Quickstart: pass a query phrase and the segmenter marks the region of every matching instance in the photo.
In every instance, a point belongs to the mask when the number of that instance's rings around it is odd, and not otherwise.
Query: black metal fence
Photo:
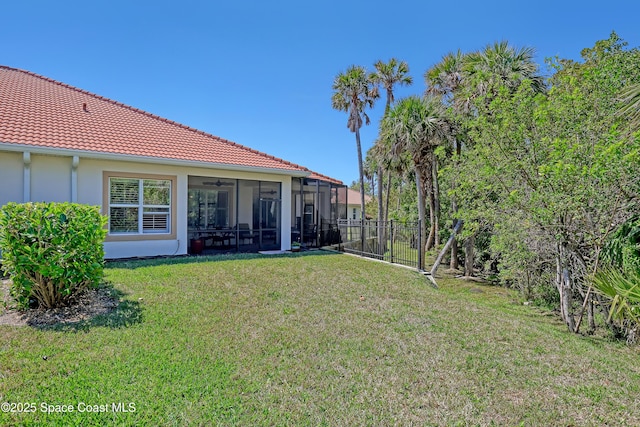
[[[363,256],[400,264],[418,269],[421,263],[420,256],[420,222],[409,223],[394,221],[387,222],[370,220],[365,221],[357,220],[338,220],[337,226],[339,233],[340,241],[336,246],[338,250]]]

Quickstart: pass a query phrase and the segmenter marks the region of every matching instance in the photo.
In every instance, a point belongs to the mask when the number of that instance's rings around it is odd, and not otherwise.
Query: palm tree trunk
[[[378,186],[377,190],[378,196],[378,213],[377,217],[378,221],[378,230],[379,254],[381,255],[385,253],[385,247],[386,239],[384,235],[383,208],[383,170],[381,166],[378,166],[377,171],[377,176]]]
[[[384,214],[384,218],[385,224],[389,219],[389,206],[390,202],[391,182],[391,171],[387,169],[387,179],[386,186],[385,203]]]
[[[433,179],[433,202],[435,210],[434,219],[434,247],[439,246],[440,242],[439,223],[441,210],[439,189],[438,174],[438,167],[437,158],[434,152],[433,157],[433,162],[432,171]]]
[[[415,166],[416,184],[418,203],[418,214],[420,225],[420,230],[419,230],[421,237],[420,241],[421,243],[418,248],[420,252],[419,257],[419,264],[418,266],[419,270],[424,270],[425,243],[427,234],[426,230],[425,213],[425,197],[422,173],[417,163]]]
[[[465,242],[465,261],[464,265],[465,269],[465,276],[473,276],[474,253],[475,239],[475,233],[467,238]]]
[[[425,169],[425,174],[426,182],[424,182],[426,193],[429,203],[429,207],[430,229],[429,234],[426,241],[426,251],[430,250],[434,245],[436,232],[435,223],[436,208],[435,205],[433,181],[433,163],[431,159],[427,159],[424,163]]]
[[[435,247],[435,241],[437,232],[436,227],[436,210],[434,197],[434,193],[432,188],[427,187],[427,197],[429,201],[429,217],[430,221],[429,230],[429,234],[427,238],[426,246],[426,250],[429,250]]]
[[[454,238],[451,248],[451,252],[450,269],[458,269],[459,266],[458,261],[458,250],[457,239]],[[456,171],[458,171],[459,160],[461,152],[461,146],[457,138],[454,138],[454,147],[455,153],[454,166]],[[454,219],[454,224],[458,221],[457,216],[458,209],[456,200],[455,195],[452,195],[451,202],[452,208],[452,212]],[[454,177],[452,184],[452,189],[456,189],[456,181]]]
[[[454,237],[451,245],[451,249],[450,258],[451,256],[449,267],[451,269],[459,269],[458,256],[458,250],[457,239],[458,238]],[[452,210],[454,218],[454,225],[459,221],[456,217],[457,209],[457,204],[455,200],[455,195],[452,199]]]
[[[402,194],[404,183],[404,178],[403,176],[399,183],[398,190],[398,195],[396,198],[396,213],[400,211],[401,199],[400,195]]]
[[[453,270],[457,270],[459,267],[458,256],[458,251],[457,238],[454,238],[451,245],[450,259],[449,268]]]
[[[361,220],[364,221],[365,219],[365,194],[364,177],[363,162],[361,145],[359,129],[356,129],[355,133],[358,159],[359,173],[360,190],[361,202]]]
[[[389,228],[387,228],[389,224],[389,206],[390,202],[391,182],[391,171],[387,169],[386,174],[387,181],[386,182],[385,198],[384,215],[383,219],[385,226],[384,232],[385,234],[384,238],[385,246],[385,253],[388,248],[388,244],[390,237]]]

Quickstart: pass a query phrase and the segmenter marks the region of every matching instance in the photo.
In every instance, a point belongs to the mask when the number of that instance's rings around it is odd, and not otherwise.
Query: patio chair
[[[244,244],[245,240],[249,240],[250,243],[253,243],[254,234],[250,228],[248,223],[240,223],[239,222],[238,227],[239,232],[238,237]]]
[[[314,246],[317,246],[318,241],[317,230],[317,226],[313,224],[309,224],[309,225],[305,227],[303,234],[303,241],[305,242],[314,243]]]

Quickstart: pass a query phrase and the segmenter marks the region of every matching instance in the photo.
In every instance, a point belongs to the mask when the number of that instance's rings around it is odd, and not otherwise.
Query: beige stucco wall
[[[17,202],[23,202],[23,157],[22,153],[8,152],[4,152],[0,151],[0,206],[12,201]]]
[[[72,157],[65,157],[31,154],[31,196],[30,201],[39,202],[63,202],[71,200],[71,173]]]
[[[251,184],[247,183],[240,182],[240,187],[238,205],[238,223],[242,224],[243,223],[249,224],[249,228],[253,226],[253,192],[246,189],[251,188]]]
[[[103,171],[137,174],[167,175],[176,177],[176,233],[175,238],[165,240],[107,241],[104,246],[106,258],[118,258],[166,255],[178,255],[187,253],[187,213],[188,179],[189,175],[217,178],[256,180],[278,182],[282,183],[282,216],[281,220],[282,240],[281,250],[290,249],[291,176],[259,172],[235,171],[198,167],[163,165],[150,163],[88,158],[79,156],[77,163],[77,172],[75,178],[73,172],[73,156],[55,156],[30,153],[30,165],[25,165],[22,152],[10,152],[4,151],[0,149],[0,205],[13,201],[71,201],[73,184],[75,182],[78,203],[103,206]],[[23,184],[25,169],[29,169],[30,183],[30,200],[23,200],[24,188]],[[240,201],[241,219],[245,218],[248,223],[252,222],[252,209],[242,209],[246,202],[250,208],[252,201]]]

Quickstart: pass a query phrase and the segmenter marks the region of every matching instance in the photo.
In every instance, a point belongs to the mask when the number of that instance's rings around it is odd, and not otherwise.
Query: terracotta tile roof
[[[343,185],[343,182],[339,180],[330,177],[313,171],[307,169],[311,174],[308,178],[320,180],[332,183],[334,184]]]
[[[338,199],[339,203],[345,203],[345,194],[349,205],[356,205],[360,206],[361,201],[360,194],[359,190],[355,190],[348,188],[346,193],[344,192],[338,192]],[[365,195],[365,203],[371,202],[372,197],[366,194]]]
[[[163,160],[204,162],[213,164],[274,169],[302,175],[311,171],[306,168],[249,148],[233,142],[180,124],[120,103],[27,71],[0,66],[0,143],[19,144],[37,147],[74,150],[88,152],[157,158],[160,164]],[[326,177],[320,179],[336,180]]]

